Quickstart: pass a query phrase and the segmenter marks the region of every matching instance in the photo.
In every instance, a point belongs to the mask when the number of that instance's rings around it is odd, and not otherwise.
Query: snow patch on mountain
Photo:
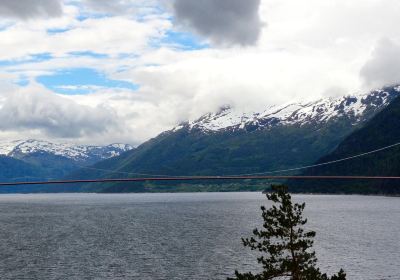
[[[228,106],[223,107],[217,112],[213,113],[209,113],[196,120],[181,124],[173,129],[174,132],[185,127],[190,130],[197,129],[205,132],[209,132],[225,130],[232,130],[245,129],[249,127],[257,127],[257,129],[264,129],[279,125],[302,125],[317,122],[322,123],[338,117],[346,117],[351,118],[353,126],[363,120],[365,113],[369,110],[377,111],[387,105],[396,97],[400,94],[400,86],[396,86],[372,91],[366,94],[360,94],[344,96],[336,98],[329,98],[321,99],[311,102],[301,102],[270,106],[261,112],[242,112]]]
[[[85,160],[94,156],[101,159],[105,159],[119,155],[124,152],[131,150],[133,147],[127,144],[116,143],[105,146],[77,145],[69,143],[53,143],[45,141],[31,139],[29,140],[19,140],[7,142],[0,142],[0,155],[3,155],[12,157],[19,155],[38,153],[48,153],[53,155],[60,156],[75,160]]]
[[[7,155],[12,152],[15,147],[20,143],[24,141],[20,141],[16,140],[18,141],[4,142],[6,141],[0,142],[0,155]]]

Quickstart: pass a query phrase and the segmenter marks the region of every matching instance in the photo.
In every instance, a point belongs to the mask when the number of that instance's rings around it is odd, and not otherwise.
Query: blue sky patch
[[[47,52],[46,53],[42,53],[36,54],[30,56],[31,58],[30,60],[33,62],[40,62],[49,60],[53,58],[52,54]]]
[[[83,56],[95,58],[102,59],[102,58],[106,58],[110,57],[106,54],[103,54],[90,51],[77,51],[68,53],[69,55],[76,56]]]
[[[14,24],[10,23],[6,23],[2,22],[4,23],[0,23],[0,32],[5,30],[12,26]]]
[[[98,12],[96,13],[83,13],[79,14],[76,18],[77,20],[82,22],[89,19],[97,19],[106,18],[110,16],[111,14],[104,13]]]
[[[29,78],[28,80],[27,76],[23,75],[20,75],[19,79],[15,82],[18,85],[24,87],[28,85],[29,83]]]
[[[58,71],[52,75],[45,75],[37,77],[37,81],[55,92],[62,94],[68,94],[72,95],[77,94],[86,94],[94,92],[99,88],[120,88],[133,90],[137,90],[140,86],[126,81],[109,79],[106,75],[93,69],[87,68],[72,68],[70,69],[65,69]]]
[[[183,50],[198,50],[207,48],[211,47],[209,45],[201,41],[201,39],[194,35],[190,33],[184,32],[179,32],[171,30],[170,30],[168,31],[167,31],[164,37],[155,43],[155,47],[159,47],[163,45],[170,45],[175,46]]]
[[[69,31],[71,29],[65,28],[54,28],[50,29],[47,29],[47,33],[51,35],[62,33]]]
[[[47,53],[40,53],[31,55],[27,58],[20,59],[0,60],[0,67],[3,66],[8,67],[6,66],[22,65],[20,64],[30,63],[41,62],[45,61],[50,60],[53,58],[51,54],[46,52]]]

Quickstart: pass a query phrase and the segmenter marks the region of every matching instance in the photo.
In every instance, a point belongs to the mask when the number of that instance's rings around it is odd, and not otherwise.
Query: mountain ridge
[[[6,156],[14,158],[19,158],[20,156],[43,152],[55,155],[56,156],[60,156],[77,161],[84,161],[92,157],[100,158],[99,160],[117,156],[124,152],[131,150],[133,147],[128,144],[115,143],[103,146],[87,145],[78,145],[70,143],[55,143],[43,140],[29,139],[27,140],[1,141],[0,144],[0,155]]]
[[[112,144],[104,146],[84,145],[77,145],[70,143],[53,143],[48,141],[29,139],[27,140],[4,141],[0,142],[0,178],[2,182],[19,181],[33,181],[61,179],[68,174],[85,166],[88,166],[102,160],[118,156],[132,149],[132,146],[125,144]],[[20,191],[18,192],[56,191],[55,187],[39,186],[34,188],[29,186],[24,186],[17,189],[9,187],[0,189],[0,192],[11,192]]]
[[[262,112],[242,112],[238,114],[229,106],[222,107],[218,112],[206,114],[196,120],[183,123],[173,129],[175,131],[187,126],[190,130],[199,129],[205,132],[213,132],[223,130],[230,130],[247,129],[255,126],[259,129],[263,129],[278,125],[285,125],[306,124],[314,121],[325,122],[333,118],[346,114],[354,116],[353,125],[355,125],[362,120],[364,112],[373,106],[377,107],[388,104],[396,96],[400,93],[400,86],[395,86],[371,91],[368,93],[343,96],[336,98],[325,98],[314,101],[304,102],[286,103],[282,105],[276,105],[270,106]],[[391,92],[387,92],[389,88]]]
[[[394,86],[373,91],[365,95],[340,97],[323,103],[319,101],[309,104],[306,110],[309,114],[304,114],[304,109],[288,111],[283,115],[280,109],[279,114],[258,114],[257,119],[253,118],[243,121],[221,122],[232,117],[230,109],[226,108],[220,112],[207,114],[195,121],[184,123],[170,130],[164,132],[119,157],[99,162],[93,166],[94,170],[80,170],[71,174],[68,178],[111,178],[133,176],[142,174],[155,175],[161,174],[172,175],[230,175],[242,173],[252,173],[296,167],[300,165],[310,164],[332,151],[344,138],[356,129],[360,127],[399,95],[400,87]],[[112,192],[129,191],[153,191],[159,189],[155,184],[133,184],[128,183],[116,184],[85,185],[84,190]],[[225,125],[212,125],[216,123]]]

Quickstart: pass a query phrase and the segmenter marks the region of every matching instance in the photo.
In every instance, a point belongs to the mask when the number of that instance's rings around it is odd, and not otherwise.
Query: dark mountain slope
[[[397,98],[386,108],[369,121],[365,126],[349,135],[333,152],[328,155],[321,158],[317,163],[326,162],[370,151],[400,142],[400,99]],[[329,165],[317,167],[307,170],[303,175],[358,175],[381,176],[400,176],[400,145],[396,147],[358,158]],[[390,181],[386,180],[374,181],[337,181],[319,180],[317,181],[290,181],[289,184],[293,191],[307,192],[354,193],[396,194],[400,193],[400,181]]]
[[[13,181],[26,181],[41,180],[46,177],[46,173],[44,173],[42,169],[34,165],[24,162],[20,160],[5,156],[0,155],[0,181],[3,182],[8,181],[6,182]],[[13,187],[0,187],[0,193],[14,192],[15,188]],[[23,192],[30,188],[23,187],[19,189]]]
[[[0,180],[3,181],[7,179],[11,181],[22,180],[29,180],[29,178],[41,178],[42,174],[35,166],[17,159],[12,158],[4,156],[0,156]]]
[[[28,140],[4,141],[0,142],[0,154],[3,164],[0,170],[0,178],[1,182],[17,181],[47,180],[61,179],[71,172],[78,170],[83,166],[91,165],[99,161],[119,155],[133,148],[129,145],[125,144],[113,144],[105,146],[81,145],[77,145],[69,143],[55,143],[38,140],[30,139]],[[60,189],[50,186],[15,186],[6,188],[11,192],[16,192],[57,191]]]
[[[181,130],[177,132],[163,134],[132,151],[125,154],[121,157],[115,158],[98,163],[90,168],[113,170],[120,172],[127,172],[145,174],[188,175],[211,175],[249,173],[291,167],[304,162],[310,163],[314,161],[322,154],[329,152],[343,137],[343,133],[349,132],[352,127],[345,127],[337,128],[334,123],[325,128],[316,128],[312,126],[307,127],[275,128],[269,131],[264,131],[224,133],[216,133],[212,135],[206,135],[198,131]],[[130,174],[118,173],[109,173],[93,169],[83,169],[78,173],[74,173],[70,178],[94,178],[106,176],[111,178],[120,177],[128,177]],[[307,133],[308,137],[303,137],[303,133]],[[311,146],[312,153],[307,153]],[[128,184],[123,183],[124,189]],[[131,174],[131,178],[137,174]]]

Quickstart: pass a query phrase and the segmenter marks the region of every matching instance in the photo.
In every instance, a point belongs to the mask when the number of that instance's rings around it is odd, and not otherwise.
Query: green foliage
[[[17,181],[42,181],[53,179],[61,179],[69,173],[78,169],[86,163],[82,162],[78,162],[74,160],[44,152],[35,152],[37,153],[25,154],[17,154],[12,157],[6,156],[0,156],[0,180],[4,182]],[[13,186],[0,188],[0,193],[31,192],[51,192],[74,191],[78,190],[72,186],[62,186],[42,185],[28,186]]]
[[[264,221],[262,230],[256,229],[253,232],[254,236],[250,238],[242,239],[244,246],[248,247],[252,250],[257,250],[262,254],[256,259],[263,267],[263,271],[257,275],[250,272],[242,274],[235,270],[235,278],[230,279],[245,280],[282,279],[281,276],[295,280],[346,280],[346,275],[342,270],[336,275],[329,277],[325,274],[322,274],[316,265],[317,261],[314,251],[311,251],[315,235],[315,231],[305,231],[303,227],[308,221],[302,215],[306,203],[301,204],[292,203],[290,194],[287,192],[287,188],[282,186],[273,186],[273,192],[267,195],[267,199],[275,203],[268,209],[261,207],[262,215]]]
[[[38,169],[44,174],[46,178],[51,178],[58,179],[62,178],[68,174],[80,168],[80,165],[85,165],[85,162],[78,162],[72,159],[57,155],[45,152],[36,152],[34,153],[14,155],[14,158],[18,159],[34,166]]]
[[[40,177],[44,174],[37,168],[33,165],[14,158],[4,156],[0,156],[0,180],[5,181],[28,180],[34,176]]]
[[[32,164],[20,160],[5,156],[0,156],[0,181],[4,182],[17,181],[27,181],[40,180],[46,177],[46,173],[42,169]],[[0,193],[7,193],[16,192],[16,187],[12,186],[4,186],[0,188]],[[33,188],[30,186],[22,186],[18,188],[18,191],[23,192],[30,192]]]
[[[252,173],[262,172],[268,170],[284,169],[314,162],[322,155],[329,152],[348,134],[354,129],[349,120],[344,118],[335,120],[322,124],[316,124],[312,123],[300,126],[296,125],[279,126],[269,129],[249,131],[225,131],[205,133],[201,131],[190,131],[186,128],[173,132],[163,133],[122,156],[104,161],[94,165],[94,168],[113,170],[123,173],[109,173],[98,170],[83,169],[78,172],[71,174],[70,178],[125,177],[132,177],[136,175],[124,174],[124,172],[133,173],[177,175],[210,175]],[[127,188],[125,183],[118,184],[106,184],[89,186],[91,190],[112,191],[119,189],[126,191],[138,191],[137,184]]]
[[[398,97],[387,107],[370,120],[364,127],[355,131],[342,141],[334,151],[318,160],[317,163],[331,161],[378,149],[385,146],[400,142],[400,100]],[[324,175],[329,176],[336,175],[385,176],[400,176],[400,146],[392,148],[358,158],[329,165],[321,166],[306,170],[303,175]],[[400,193],[400,182],[392,180],[327,180],[303,181],[293,180],[288,183],[291,191],[298,192],[344,193],[379,194],[396,194]]]
[[[212,182],[208,183],[206,182],[192,183],[166,182],[129,182],[123,185],[117,184],[105,188],[102,192],[108,193],[112,192],[117,193],[122,191],[131,192],[155,192],[159,193],[164,192],[230,192],[253,191],[263,191],[265,188],[265,181],[251,182],[247,179],[246,182],[227,182],[223,183],[219,182]],[[90,191],[90,187],[96,187],[94,184],[89,187],[86,190]]]

